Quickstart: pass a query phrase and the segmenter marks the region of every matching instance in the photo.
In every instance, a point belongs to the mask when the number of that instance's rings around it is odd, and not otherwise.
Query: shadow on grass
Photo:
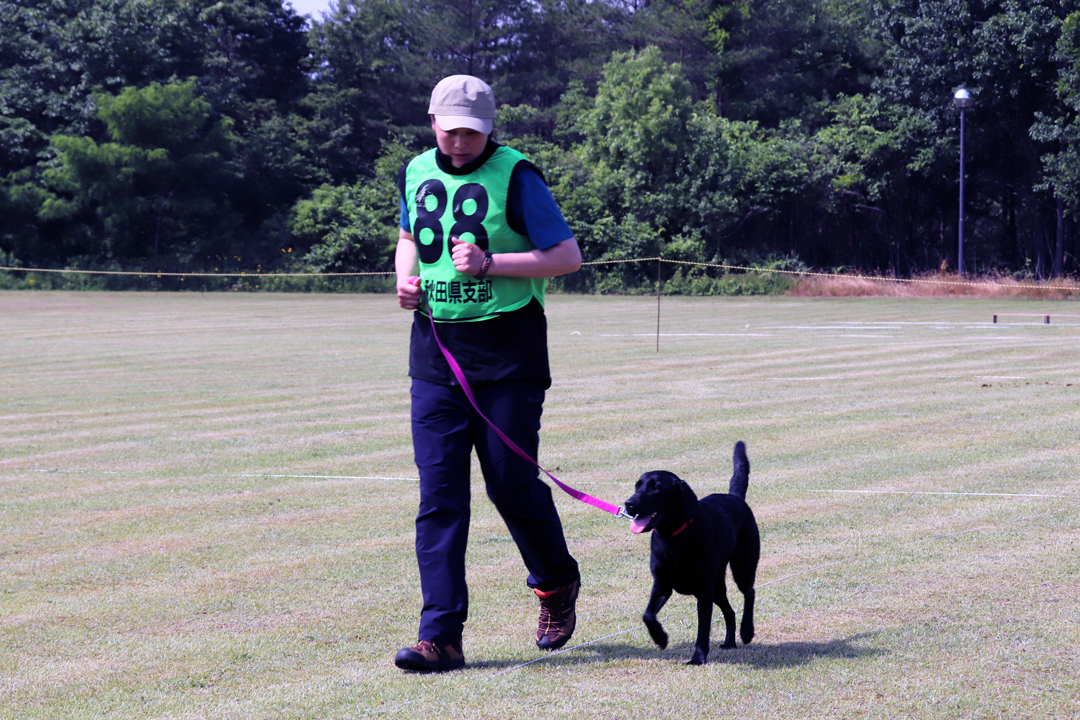
[[[859,641],[876,636],[877,632],[868,632],[826,642],[791,642],[772,644],[753,644],[746,646],[741,646],[733,651],[714,649],[710,651],[709,662],[751,666],[760,669],[784,669],[805,665],[819,657],[834,659],[854,659],[879,656],[890,652],[880,648],[855,646]],[[688,642],[683,645],[688,658],[692,651],[693,645]]]
[[[726,650],[713,643],[708,658],[710,664],[744,665],[760,669],[786,669],[805,665],[820,657],[835,659],[854,659],[884,655],[889,651],[880,648],[855,646],[859,641],[876,636],[877,632],[869,632],[827,642],[789,642],[772,644],[756,643]],[[654,647],[627,643],[591,644],[555,654],[517,661],[506,660],[490,661],[481,660],[469,662],[467,668],[477,670],[508,670],[535,664],[573,664],[602,663],[623,660],[653,660],[657,659],[686,661],[693,652],[693,643],[688,641],[671,645],[665,650]]]

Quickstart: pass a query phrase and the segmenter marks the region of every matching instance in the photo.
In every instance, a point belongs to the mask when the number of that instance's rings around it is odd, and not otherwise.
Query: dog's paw
[[[699,649],[695,649],[695,651],[690,659],[686,664],[689,665],[704,665],[707,661],[707,655]]]
[[[752,625],[748,626],[744,623],[740,630],[740,635],[742,640],[744,644],[750,644],[755,635],[754,629]]]
[[[666,632],[661,629],[654,630],[650,629],[650,635],[655,644],[661,649],[666,649],[668,642],[668,636]]]
[[[658,647],[662,649],[666,649],[668,642],[668,635],[663,629],[660,623],[654,620],[655,621],[646,621],[646,626],[651,638]]]

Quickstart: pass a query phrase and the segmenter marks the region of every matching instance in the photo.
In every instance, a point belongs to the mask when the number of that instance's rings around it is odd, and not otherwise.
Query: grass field
[[[639,621],[649,589],[648,538],[631,535],[626,524],[557,492],[568,539],[584,573],[578,629],[568,651],[545,656],[533,644],[537,608],[515,548],[477,481],[469,562],[472,608],[465,638],[466,670],[439,676],[405,675],[391,664],[396,649],[414,642],[420,600],[412,543],[417,491],[408,430],[407,317],[388,296],[233,294],[0,293],[0,718],[350,718],[362,716],[508,718],[1074,718],[1080,715],[1080,324],[1077,303],[986,299],[663,299],[658,340],[656,299],[553,296],[548,302],[554,383],[545,408],[541,461],[568,484],[619,504],[640,472],[674,470],[701,494],[726,489],[734,441],[746,440],[752,465],[750,493],[763,536],[755,643],[722,652],[715,625],[709,665],[687,668],[695,627],[693,600],[676,596],[661,615],[672,639],[666,652],[653,646]],[[1059,313],[1048,326],[1032,316],[989,321],[992,313]]]

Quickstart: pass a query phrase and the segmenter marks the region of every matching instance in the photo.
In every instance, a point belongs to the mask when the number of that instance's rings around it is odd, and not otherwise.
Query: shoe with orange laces
[[[537,634],[537,646],[544,650],[556,650],[564,646],[573,634],[576,624],[576,613],[575,606],[581,581],[576,581],[572,584],[550,591],[533,590],[540,599],[540,613]]]
[[[395,658],[395,665],[404,670],[420,672],[444,672],[462,668],[465,662],[460,641],[440,647],[431,641],[421,640],[415,646],[399,650]]]

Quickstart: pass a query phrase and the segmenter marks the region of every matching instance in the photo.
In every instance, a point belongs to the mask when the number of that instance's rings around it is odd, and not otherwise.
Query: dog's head
[[[675,474],[667,471],[650,471],[641,476],[635,486],[635,492],[624,504],[625,512],[633,517],[630,530],[634,533],[644,533],[658,528],[662,534],[671,534],[684,525],[691,515],[697,503],[697,497],[691,488]]]

